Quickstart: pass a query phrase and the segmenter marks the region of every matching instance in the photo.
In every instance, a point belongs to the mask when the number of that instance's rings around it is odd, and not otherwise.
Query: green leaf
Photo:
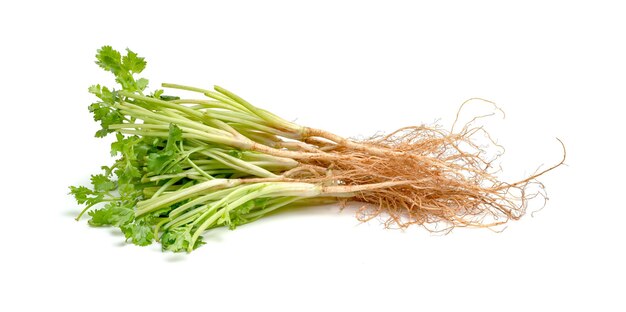
[[[112,108],[108,104],[102,103],[94,103],[89,106],[89,111],[93,113],[94,119],[95,121],[99,121],[102,128],[96,132],[96,137],[103,137],[110,133],[115,131],[108,129],[110,125],[123,123],[123,117],[117,110]]]
[[[103,101],[102,103],[97,103],[101,104],[105,103],[111,105],[115,104],[116,99],[116,95],[117,96],[115,92],[110,90],[105,86],[100,86],[99,84],[97,85],[93,85],[88,88],[89,93],[91,93]]]
[[[128,195],[134,191],[132,184],[136,183],[136,180],[142,176],[140,168],[142,168],[142,164],[149,148],[150,148],[142,139],[137,136],[124,137],[121,133],[116,134],[117,141],[111,144],[111,155],[115,156],[122,153],[122,157],[118,159],[115,165],[116,168],[115,173],[118,178],[119,192]]]
[[[126,180],[130,180],[133,178],[139,178],[141,177],[141,173],[138,168],[132,165],[132,163],[128,162],[126,166],[124,168],[124,174],[123,174],[126,179]]]
[[[173,151],[167,151],[159,153],[153,153],[149,154],[147,162],[147,167],[150,172],[156,174],[161,174],[164,170],[171,162],[175,160]]]
[[[102,68],[113,73],[116,78],[115,80],[121,85],[123,90],[134,92],[137,91],[142,91],[148,86],[148,79],[143,79],[135,80],[133,74],[142,72],[145,69],[146,63],[143,57],[138,57],[137,54],[128,49],[126,54],[123,58],[120,53],[109,46],[104,46],[98,50],[96,56],[96,63]],[[94,92],[98,91],[94,88],[89,90]]]
[[[131,183],[120,183],[118,187],[118,190],[121,196],[125,197],[139,196],[136,194],[135,184]]]
[[[97,174],[99,175],[92,175],[91,178],[91,182],[94,187],[95,192],[107,192],[112,190],[116,188],[115,182],[111,181],[108,177],[102,174]]]
[[[137,90],[135,81],[131,74],[127,72],[122,72],[116,75],[116,82],[117,82],[122,86],[123,90],[125,90],[133,92]]]
[[[176,151],[178,150],[177,145],[178,142],[182,141],[182,131],[178,126],[174,124],[170,124],[169,127],[169,133],[167,143],[165,150],[168,151],[173,150],[171,151]]]
[[[134,217],[134,213],[133,209],[125,206],[118,202],[119,203],[108,203],[105,207],[101,209],[93,210],[88,213],[92,218],[87,222],[93,226],[122,226],[128,224],[133,221]]]
[[[97,85],[93,85],[88,88],[89,93],[91,93],[97,96],[98,97],[100,97],[102,92],[101,91],[101,87],[98,83]]]
[[[104,195],[88,188],[83,186],[78,187],[70,186],[70,194],[74,196],[78,204],[84,204],[92,206],[103,201],[104,199]]]
[[[230,213],[227,211],[225,211],[217,221],[217,224],[222,225],[229,225],[230,227],[231,221]]]
[[[151,97],[156,98],[160,98],[160,97],[164,92],[164,90],[162,89],[159,89],[155,90],[151,96]]]
[[[257,198],[253,200],[254,202],[254,207],[262,209],[265,208],[270,199],[271,198],[265,197],[263,198]],[[246,213],[250,212],[250,210],[248,210]]]
[[[115,156],[121,153],[124,159],[133,161],[138,159],[136,147],[141,145],[141,138],[137,136],[124,137],[124,135],[118,132],[116,135],[116,141],[111,144],[111,156]],[[145,156],[145,152],[143,155]]]
[[[112,167],[105,166],[101,166],[101,169],[105,172],[105,176],[110,177],[112,175],[114,168]]]
[[[144,78],[141,78],[136,81],[135,85],[138,90],[142,91],[148,86],[149,80]]]
[[[162,250],[168,250],[174,252],[186,252],[191,241],[192,237],[190,233],[191,229],[190,225],[185,227],[179,227],[174,229],[168,230],[164,232],[160,239],[162,246]],[[193,248],[194,250],[205,243],[201,235],[194,244]]]
[[[121,133],[117,132],[116,135],[116,141],[112,143],[111,144],[111,156],[116,156],[119,152],[119,154],[123,154],[123,152],[125,145],[129,143],[129,140],[125,139],[124,135]]]
[[[154,239],[153,229],[142,220],[130,224],[121,226],[120,228],[128,241],[130,239],[133,244],[141,246],[146,246],[151,244]]]
[[[243,158],[243,154],[242,151],[236,149],[232,149],[228,151],[227,154],[234,157],[238,159],[242,159]]]
[[[169,212],[173,210],[173,207],[165,207],[151,212],[149,216],[152,218],[157,218],[155,219],[161,218],[165,218],[167,217]]]
[[[108,113],[109,114],[111,109],[108,107],[103,105],[103,103],[94,103],[89,106],[89,111],[93,113],[93,116],[95,121],[99,121],[107,117]]]
[[[162,235],[160,240],[162,245],[162,249],[171,251],[175,252],[179,252],[186,251],[190,241],[192,237],[190,233],[190,229],[186,227],[184,228],[176,228],[172,230],[167,231]]]
[[[96,58],[97,60],[96,62],[100,67],[117,75],[122,69],[121,54],[110,46],[104,46],[97,50]]]
[[[164,91],[163,89],[157,89],[152,93],[151,97],[160,99],[165,101],[178,100],[181,98],[179,96],[163,95]]]
[[[90,196],[90,195],[94,195],[94,192],[90,189],[84,186],[74,187],[76,186],[70,186],[70,194],[74,196],[78,204],[83,204],[89,201],[91,197]]]
[[[250,212],[255,206],[255,200],[250,200],[236,208],[236,213],[239,214],[245,214]]]
[[[177,173],[183,170],[177,162],[181,160],[179,158],[180,154],[177,145],[182,139],[182,130],[174,124],[170,124],[168,137],[166,145],[163,150],[151,153],[148,155],[147,164],[147,168],[149,172],[154,174],[171,173]]]
[[[127,55],[122,58],[122,68],[133,73],[140,73],[144,70],[146,66],[146,62],[144,58],[142,57],[138,57],[138,55],[134,52],[127,48],[126,51],[127,51]]]
[[[245,203],[234,209],[230,213],[230,218],[227,224],[230,230],[234,230],[237,226],[245,224],[253,221],[261,217],[260,216],[248,218],[244,216],[249,213],[256,208],[262,209],[266,207],[270,199],[268,198],[257,198],[248,201]]]
[[[133,149],[136,159],[140,160],[144,160],[150,152],[153,152],[157,150],[157,146],[161,145],[162,140],[158,138],[143,137],[134,144]]]

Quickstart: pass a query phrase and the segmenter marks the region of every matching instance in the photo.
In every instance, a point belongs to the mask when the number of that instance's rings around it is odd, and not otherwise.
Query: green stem
[[[229,105],[241,111],[251,113],[253,113],[245,107],[229,98],[210,90],[204,89],[188,86],[176,84],[168,83],[162,83],[161,86],[165,88],[170,88],[183,90],[201,93],[207,96],[215,99],[221,102]]]
[[[162,207],[172,204],[203,193],[212,189],[220,189],[232,187],[241,184],[240,180],[216,179],[198,184],[185,189],[161,196],[142,201],[137,203],[137,209],[135,213],[137,217],[155,210],[157,210]]]
[[[117,93],[128,98],[130,98],[162,107],[170,108],[176,110],[186,113],[187,115],[194,116],[201,119],[203,115],[202,113],[182,105],[154,98],[144,96],[135,94],[127,91],[122,90]]]
[[[228,110],[230,112],[236,112],[243,113],[244,111],[238,108],[220,101],[216,100],[212,101],[208,100],[186,99],[182,99],[178,100],[173,100],[169,102],[180,104],[194,104],[198,105],[198,108],[215,108]]]
[[[159,237],[160,227],[164,224],[170,221],[170,218],[166,218],[158,222],[155,226],[153,235],[157,243],[158,241],[159,243]]]
[[[284,130],[284,131],[296,134],[299,136],[302,134],[304,127],[295,124],[287,121],[265,110],[256,107],[251,104],[235,94],[217,85],[213,87],[216,91],[224,95],[245,107],[259,117],[264,120],[280,129]]]
[[[220,190],[215,191],[205,195],[200,196],[176,208],[169,213],[170,217],[174,218],[188,209],[200,204],[205,204],[212,201],[220,199],[226,196],[238,188],[243,186],[236,186],[236,187]]]
[[[163,114],[158,114],[142,107],[128,102],[124,102],[121,104],[116,104],[115,108],[119,108],[122,113],[134,116],[146,120],[153,120],[168,123],[166,124],[173,123],[179,126],[183,126],[209,133],[219,135],[230,136],[231,134],[226,131],[205,125],[203,123],[187,119],[182,116],[179,117],[167,116]]]
[[[225,153],[220,152],[216,150],[204,150],[199,152],[200,153],[208,156],[220,162],[229,167],[258,177],[269,178],[275,178],[279,176],[261,167],[251,164],[247,162],[231,156]]]
[[[188,251],[190,252],[196,241],[202,233],[222,216],[228,213],[232,210],[249,201],[254,199],[268,197],[295,196],[301,198],[314,197],[321,194],[321,187],[317,185],[307,183],[289,182],[267,182],[263,183],[253,184],[245,186],[236,191],[231,193],[221,200],[212,205],[217,206],[227,203],[224,207],[204,221],[195,231],[190,242],[191,247]],[[193,225],[197,224],[203,220],[209,214],[206,212],[194,221]],[[233,201],[228,202],[232,198],[237,198]]]
[[[162,180],[176,178],[186,178],[196,180],[201,179],[204,177],[197,175],[196,175],[187,171],[188,172],[184,172],[175,174],[168,174],[160,175],[156,176],[146,177],[141,180],[145,183],[150,182],[156,182]],[[166,191],[170,189],[169,187]],[[192,171],[193,172],[196,170]]]
[[[165,225],[164,228],[166,230],[172,229],[189,223],[193,221],[198,217],[195,216],[208,210],[209,204],[204,205],[200,206],[193,209],[177,217]],[[208,211],[210,214],[213,210],[217,208],[216,206],[212,206]]]
[[[281,197],[281,200],[277,203],[269,205],[267,207],[260,210],[243,215],[242,217],[247,219],[248,218],[258,218],[263,216],[270,212],[287,205],[299,200],[301,200],[304,198],[295,196],[293,197],[287,197],[283,199]]]
[[[166,182],[151,198],[155,198],[162,194],[167,188],[173,185],[177,182],[183,178],[179,177],[176,177],[178,178],[173,178]]]
[[[206,147],[200,147],[192,148],[192,150],[188,152],[185,152],[185,150],[184,146],[182,142],[180,142],[180,149],[181,151],[186,153],[187,155],[185,159],[194,169],[209,180],[215,179],[214,178],[199,167],[190,159],[190,156],[195,152],[205,148]]]
[[[209,180],[215,179],[213,177],[205,171],[203,170],[194,163],[191,159],[187,158],[186,160],[196,171]]]

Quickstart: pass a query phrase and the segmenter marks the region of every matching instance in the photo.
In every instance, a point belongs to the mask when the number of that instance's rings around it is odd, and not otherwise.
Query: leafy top
[[[122,56],[120,52],[114,49],[110,46],[104,46],[97,50],[96,59],[96,64],[102,68],[114,74],[117,82],[121,85],[123,89],[132,92],[138,91],[141,92],[148,86],[148,79],[141,78],[136,80],[133,75],[141,73],[145,68],[147,63],[143,57],[139,57],[137,54],[129,49],[126,49],[126,55]]]

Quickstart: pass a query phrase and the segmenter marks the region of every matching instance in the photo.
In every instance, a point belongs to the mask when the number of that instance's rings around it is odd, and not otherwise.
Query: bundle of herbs
[[[386,218],[385,226],[403,228],[413,224],[421,225],[444,224],[446,229],[461,226],[493,227],[524,216],[529,199],[543,194],[543,185],[535,179],[560,164],[516,182],[499,181],[493,164],[498,158],[489,156],[499,147],[492,141],[478,143],[475,136],[488,137],[481,127],[473,127],[471,122],[457,131],[446,131],[440,127],[419,126],[402,128],[390,134],[363,140],[352,140],[318,129],[297,125],[253,105],[231,92],[218,86],[207,89],[163,82],[162,89],[147,92],[148,79],[135,77],[147,66],[144,58],[127,49],[125,55],[105,45],[96,53],[97,65],[114,75],[119,86],[115,89],[95,84],[88,90],[100,100],[88,107],[101,127],[95,137],[114,135],[116,140],[111,145],[111,155],[118,158],[112,166],[102,166],[103,173],[91,176],[91,186],[70,186],[70,192],[84,208],[77,220],[86,213],[92,226],[118,226],[129,241],[142,246],[160,241],[164,250],[189,252],[203,244],[202,235],[212,228],[225,226],[234,229],[238,226],[258,219],[277,209],[290,205],[306,206],[326,202],[356,201],[364,203],[357,213],[359,220],[366,221],[378,216]],[[192,98],[175,96],[176,93],[197,95]],[[533,191],[528,191],[531,185],[539,186]]]

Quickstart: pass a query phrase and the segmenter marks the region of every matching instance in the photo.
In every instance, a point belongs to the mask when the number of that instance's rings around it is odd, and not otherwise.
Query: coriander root
[[[292,170],[298,173],[290,175],[291,180],[336,185],[344,191],[337,193],[352,193],[352,200],[372,204],[362,207],[358,212],[359,220],[366,221],[381,215],[387,218],[386,226],[403,228],[412,224],[443,223],[449,227],[462,226],[488,227],[503,224],[510,220],[516,220],[525,214],[529,199],[544,194],[543,185],[535,179],[565,162],[565,152],[561,161],[553,167],[518,181],[512,182],[500,181],[492,165],[500,155],[488,159],[489,150],[498,148],[491,140],[486,140],[490,145],[478,145],[473,138],[482,131],[466,127],[459,133],[452,133],[439,129],[421,126],[403,128],[389,135],[358,142],[324,134],[324,138],[332,137],[336,144],[332,152],[320,153],[313,157],[308,154],[299,160],[303,165]],[[333,168],[324,175],[314,170],[296,170],[312,166],[319,168]]]

